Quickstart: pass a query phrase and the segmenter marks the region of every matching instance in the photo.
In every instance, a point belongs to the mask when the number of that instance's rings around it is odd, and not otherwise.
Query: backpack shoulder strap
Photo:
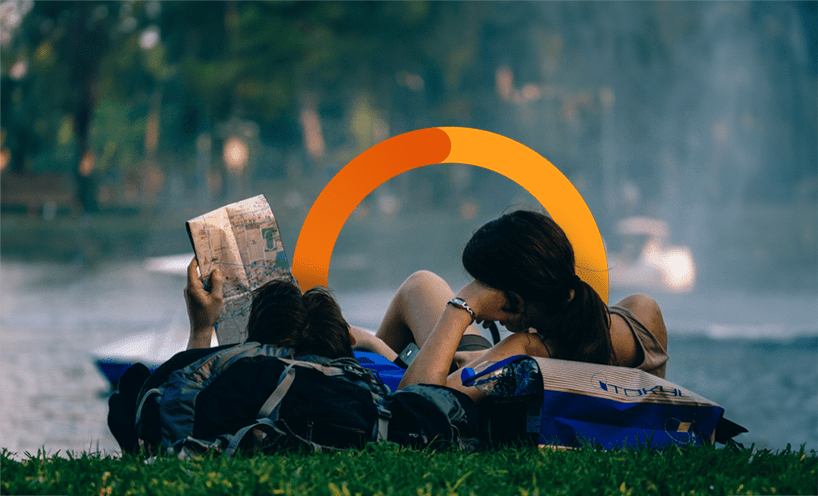
[[[278,418],[278,412],[281,402],[294,381],[296,370],[294,367],[295,363],[290,363],[283,371],[279,378],[277,386],[262,406],[256,416],[257,419],[270,418],[274,420]]]

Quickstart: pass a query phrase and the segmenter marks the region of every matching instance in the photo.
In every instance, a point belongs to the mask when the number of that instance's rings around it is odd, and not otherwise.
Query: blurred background
[[[145,271],[146,258],[192,252],[183,224],[187,219],[243,198],[264,193],[275,212],[287,252],[292,255],[303,220],[322,188],[351,159],[381,140],[412,130],[438,126],[468,126],[503,134],[538,151],[566,175],[585,198],[605,239],[611,270],[612,302],[632,291],[650,292],[661,304],[670,333],[668,378],[725,406],[728,417],[751,428],[744,441],[761,447],[818,446],[818,94],[815,2],[542,2],[38,2],[0,1],[0,311],[0,445],[13,451],[117,449],[104,424],[106,381],[94,367],[91,352],[104,344],[152,329],[185,326],[181,278]],[[349,218],[336,244],[329,279],[351,321],[375,328],[394,289],[413,270],[434,269],[458,286],[467,281],[458,258],[471,231],[510,208],[538,206],[524,188],[488,170],[466,165],[434,165],[402,174],[376,189]]]

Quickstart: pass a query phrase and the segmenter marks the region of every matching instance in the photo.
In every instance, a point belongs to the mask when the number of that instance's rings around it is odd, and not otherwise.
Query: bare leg
[[[413,342],[422,347],[445,310],[447,302],[455,295],[445,280],[430,271],[419,271],[410,275],[398,290],[389,305],[383,320],[376,334],[384,342],[398,354],[410,343]],[[471,325],[464,333],[481,335],[475,326]]]

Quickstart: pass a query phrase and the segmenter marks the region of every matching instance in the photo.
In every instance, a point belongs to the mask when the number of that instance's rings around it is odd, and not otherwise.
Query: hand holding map
[[[292,277],[276,221],[268,203],[262,194],[220,208],[190,220],[186,224],[202,278],[207,280],[214,267],[218,266],[224,277],[224,307],[216,326],[216,332],[219,344],[233,344],[246,341],[247,335],[247,323],[252,302],[253,291],[270,280]]]

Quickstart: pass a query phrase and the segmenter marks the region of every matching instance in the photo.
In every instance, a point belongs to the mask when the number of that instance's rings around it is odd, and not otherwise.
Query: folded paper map
[[[244,342],[247,337],[247,323],[252,302],[253,291],[270,280],[292,277],[278,228],[270,206],[263,195],[254,197],[225,206],[190,220],[186,224],[203,280],[207,282],[214,267],[219,267],[224,277],[224,307],[216,326],[216,334],[220,345]]]

